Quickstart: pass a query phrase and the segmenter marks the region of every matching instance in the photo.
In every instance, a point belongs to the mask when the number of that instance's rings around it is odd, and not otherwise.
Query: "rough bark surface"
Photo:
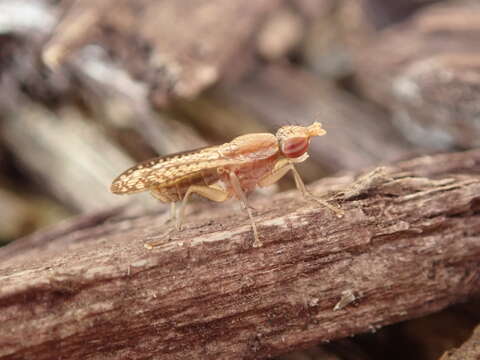
[[[139,217],[111,216],[107,213],[61,230],[37,235],[34,242],[26,238],[0,251],[0,358],[139,359],[158,357],[165,359],[261,359],[313,343],[344,337],[436,311],[466,298],[480,290],[480,201],[480,150],[470,152],[419,158],[375,171],[352,182],[353,176],[325,179],[310,188],[316,193],[337,190],[329,199],[338,202],[346,213],[342,219],[314,203],[301,201],[296,191],[252,201],[264,247],[251,248],[253,238],[247,218],[227,205],[214,209],[208,203],[189,217],[185,230],[165,238],[164,214]],[[162,244],[149,252],[143,246],[143,242],[159,240]],[[31,241],[32,248],[20,252],[21,243]]]

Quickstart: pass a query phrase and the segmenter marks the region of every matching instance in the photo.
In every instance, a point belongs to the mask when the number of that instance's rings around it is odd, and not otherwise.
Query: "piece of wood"
[[[25,38],[18,34],[12,34],[2,45],[6,49],[2,64],[2,78],[0,82],[0,104],[3,120],[0,126],[2,141],[18,162],[17,166],[40,184],[41,192],[48,193],[68,209],[77,212],[88,212],[123,203],[128,199],[113,196],[107,191],[113,178],[130,166],[136,161],[207,145],[191,128],[155,111],[148,98],[148,87],[143,83],[134,81],[128,73],[98,48],[91,47],[85,50],[67,66],[52,72],[45,69],[38,60],[38,35],[36,31],[32,36]]]
[[[249,43],[253,35],[267,13],[279,6],[281,0],[265,0],[250,2],[239,0],[226,1],[218,0],[213,1],[197,0],[188,2],[147,0],[95,1],[74,1],[67,1],[71,5],[56,28],[43,52],[43,60],[54,68],[74,52],[86,44],[97,42],[116,55],[130,72],[150,85],[152,100],[158,105],[164,104],[170,96],[193,97],[206,87],[217,81],[228,69],[229,77],[235,72],[241,73],[248,68],[249,60],[256,48]]]
[[[132,164],[132,160],[101,132],[96,124],[87,121],[77,108],[71,107],[64,109],[60,116],[35,103],[25,99],[19,103],[22,107],[6,114],[2,127],[4,138],[7,145],[15,155],[25,169],[35,176],[38,182],[42,182],[42,187],[71,209],[82,212],[96,210],[125,203],[128,199],[112,197],[108,190],[112,179]]]
[[[165,239],[165,216],[113,217],[91,222],[93,227],[71,226],[69,231],[54,233],[39,234],[34,245],[28,249],[5,256],[0,255],[0,359],[36,358],[103,359],[131,358],[260,359],[321,341],[341,338],[433,312],[465,299],[480,289],[480,219],[479,215],[480,171],[480,150],[470,152],[419,158],[377,171],[362,177],[351,187],[353,176],[325,179],[310,188],[316,193],[337,188],[335,197],[346,213],[342,219],[315,203],[303,202],[295,191],[253,201],[258,227],[264,246],[257,249],[251,247],[253,239],[247,216],[228,205],[216,207],[210,204],[188,218],[185,229]],[[150,252],[143,247],[143,242],[163,239],[163,244]],[[10,246],[21,246],[26,239]],[[41,245],[55,241],[55,246]]]
[[[478,19],[480,15],[480,2],[472,1],[447,2],[425,7],[407,22],[388,28],[358,50],[356,61],[356,75],[363,92],[367,96],[391,110],[394,122],[411,142],[434,149],[470,148],[480,146],[480,134],[477,126],[480,78],[480,53],[476,44],[480,34]]]
[[[155,151],[135,157],[139,160],[160,155],[165,155],[207,145],[191,128],[166,115],[155,110],[150,102],[148,84],[133,79],[127,71],[98,47],[86,47],[71,63],[70,70],[76,79],[74,90],[84,101],[96,120],[100,120],[111,136],[116,139],[123,139],[122,144],[129,152],[138,155],[138,148],[147,147]]]
[[[55,223],[70,215],[66,210],[55,205],[47,198],[29,193],[19,194],[15,187],[11,186],[0,180],[0,246],[21,237],[31,233],[36,229]]]
[[[302,44],[300,56],[305,63],[304,66],[323,78],[327,78],[341,81],[350,79],[354,72],[352,57],[356,49],[362,46],[366,41],[370,41],[370,37],[375,35],[375,31],[373,26],[367,17],[363,8],[365,2],[354,0],[329,0],[320,2],[324,5],[324,10],[315,17],[311,26],[307,29],[305,38]]]
[[[1,17],[12,18],[12,29],[6,26],[3,30],[9,35],[2,39],[2,46],[5,50],[1,57],[0,106],[3,112],[14,113],[19,109],[28,108],[32,101],[37,108],[46,107],[45,112],[54,112],[63,107],[70,107],[82,114],[86,122],[96,121],[101,124],[97,127],[97,132],[105,129],[109,136],[123,145],[136,160],[176,152],[207,145],[192,129],[154,110],[149,98],[150,89],[148,83],[134,80],[119,61],[113,58],[98,46],[88,46],[77,52],[75,57],[64,66],[49,71],[38,59],[42,43],[56,20],[59,9],[51,4],[47,4],[42,1],[25,1],[21,6],[12,1],[10,5],[4,7]],[[30,17],[34,14],[44,18],[43,28],[34,28],[35,22],[31,24],[32,28],[20,26],[25,18],[31,22]],[[102,12],[104,1],[94,3],[98,12]],[[63,137],[68,138],[69,134],[64,132]],[[85,113],[91,115],[90,119]]]

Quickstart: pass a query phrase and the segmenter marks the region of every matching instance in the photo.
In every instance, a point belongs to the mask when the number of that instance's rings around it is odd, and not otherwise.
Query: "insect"
[[[194,193],[210,200],[221,202],[233,197],[240,200],[249,217],[254,236],[254,247],[262,246],[251,210],[247,201],[246,193],[258,186],[264,187],[274,183],[291,171],[297,187],[305,198],[313,199],[332,210],[339,216],[343,214],[342,210],[311,194],[306,188],[294,164],[305,161],[308,157],[307,151],[312,137],[324,135],[326,132],[317,121],[311,125],[306,127],[290,125],[281,127],[274,135],[270,133],[257,133],[240,136],[222,145],[208,147],[152,159],[138,164],[119,175],[112,183],[111,190],[115,194],[128,194],[149,191],[153,197],[165,203],[171,203],[171,220],[175,220],[176,229],[181,230],[186,206],[190,196]],[[179,211],[176,215],[175,202],[181,202]],[[146,243],[145,247],[150,248],[156,245]]]

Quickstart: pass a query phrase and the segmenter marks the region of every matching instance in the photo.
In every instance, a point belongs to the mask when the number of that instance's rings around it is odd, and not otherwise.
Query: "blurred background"
[[[165,0],[0,0],[0,241],[1,245],[79,214],[95,214],[129,202],[140,204],[141,212],[159,206],[147,196],[121,197],[109,193],[110,182],[121,172],[142,159],[224,142],[243,133],[274,131],[281,125],[321,122],[329,134],[312,142],[309,160],[299,169],[307,182],[340,172],[365,170],[386,163],[421,155],[474,148],[480,144],[480,1],[415,0],[193,0],[187,1]],[[443,351],[464,341],[478,317],[466,306],[439,314],[384,329],[379,334],[356,337],[360,344],[346,339],[341,347],[354,349],[343,355],[333,346],[302,353],[288,359],[401,359],[409,348],[408,358],[437,359]],[[438,334],[438,321],[449,324],[449,330]],[[282,189],[292,186],[288,178],[277,186]]]

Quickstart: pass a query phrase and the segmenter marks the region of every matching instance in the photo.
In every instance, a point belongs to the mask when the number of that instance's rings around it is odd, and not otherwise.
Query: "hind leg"
[[[179,212],[176,218],[176,222],[175,226],[178,232],[181,228],[184,218],[184,212],[189,199],[191,194],[196,193],[196,194],[213,201],[219,202],[223,202],[228,198],[229,194],[224,190],[220,188],[213,185],[207,186],[191,185],[188,189],[184,197],[183,197]],[[147,249],[151,249],[163,243],[161,240],[160,242],[146,243],[144,245]],[[173,211],[174,214],[174,207],[172,207]]]
[[[191,194],[195,193],[203,197],[216,202],[222,202],[226,200],[229,196],[228,192],[214,185],[207,186],[205,185],[191,185],[188,189],[182,201],[180,208],[179,215],[177,219],[176,226],[178,230],[180,230],[183,222],[185,208]]]
[[[251,224],[254,235],[254,240],[253,247],[260,247],[263,245],[259,238],[257,228],[252,214],[251,209],[248,205],[247,198],[243,190],[242,190],[240,182],[237,176],[233,171],[229,175],[229,179],[236,196],[242,203],[248,214]]]

